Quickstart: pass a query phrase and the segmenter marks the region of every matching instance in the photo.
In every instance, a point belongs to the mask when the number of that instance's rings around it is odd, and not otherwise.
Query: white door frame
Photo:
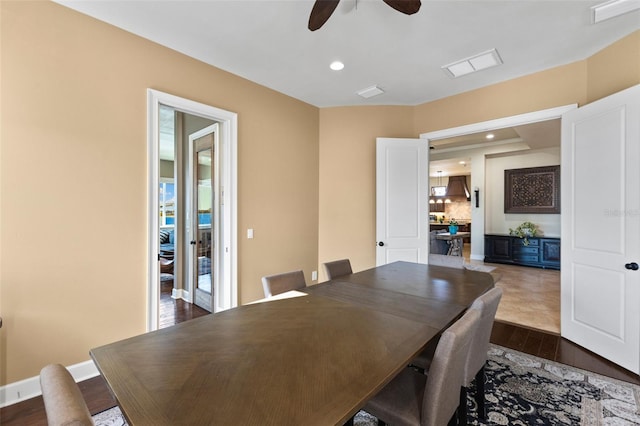
[[[428,139],[428,141],[460,136],[481,132],[489,131],[509,127],[517,126],[555,119],[560,119],[565,112],[578,108],[578,104],[569,104],[562,106],[556,107],[532,112],[496,119],[420,134],[420,138]],[[472,209],[472,216],[471,241],[484,241],[485,225],[484,208]],[[483,183],[472,182],[472,187],[478,187],[480,191],[485,192]],[[484,173],[484,164],[480,165],[476,165],[472,164],[472,170],[478,170],[479,167]],[[483,260],[483,256],[476,258],[472,256],[473,260]],[[428,226],[427,222],[424,226]]]
[[[237,256],[237,153],[237,114],[232,112],[179,97],[152,89],[147,89],[148,204],[147,215],[148,219],[147,286],[147,331],[158,330],[159,320],[159,302],[160,298],[158,268],[159,241],[156,234],[159,224],[157,210],[159,202],[158,192],[159,178],[159,105],[163,104],[182,112],[203,117],[218,122],[220,126],[220,141],[224,146],[224,174],[222,178],[225,183],[224,192],[224,213],[230,219],[225,222],[225,241],[229,244],[224,248],[229,272],[223,283],[229,287],[226,292],[229,296],[226,308],[236,307],[238,303]]]

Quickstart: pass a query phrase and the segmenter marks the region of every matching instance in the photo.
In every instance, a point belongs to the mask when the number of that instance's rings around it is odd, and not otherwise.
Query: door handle
[[[382,247],[386,244],[385,243],[381,241],[381,242],[378,243],[378,246]]]
[[[629,263],[625,264],[625,268],[629,270],[633,270],[636,271],[640,268],[639,267],[638,263],[634,262]]]

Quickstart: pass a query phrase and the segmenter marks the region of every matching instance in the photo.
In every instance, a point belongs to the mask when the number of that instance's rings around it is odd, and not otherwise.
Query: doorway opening
[[[460,161],[465,161],[471,177],[469,181],[469,188],[472,194],[471,207],[471,244],[470,259],[480,261],[484,259],[484,236],[487,226],[491,226],[488,220],[487,185],[492,184],[487,179],[487,158],[498,158],[513,153],[531,150],[529,145],[513,135],[513,128],[520,128],[538,123],[550,123],[555,122],[559,125],[562,114],[578,106],[574,104],[549,109],[452,128],[421,134],[420,139],[427,139],[431,148],[429,156],[430,162],[437,161],[441,169],[445,163],[454,164]],[[485,139],[488,133],[493,133],[495,138],[491,140]],[[560,136],[558,127],[556,137],[558,150]],[[475,195],[478,190],[478,202],[476,208]],[[517,168],[521,166],[515,165],[511,168]]]
[[[172,297],[202,306],[209,311],[216,312],[237,306],[237,114],[154,90],[148,89],[148,155],[149,161],[148,218],[148,301],[147,330],[158,329],[161,280],[172,279]],[[209,149],[203,147],[209,141]],[[207,286],[204,282],[205,278],[209,279]]]
[[[430,152],[430,161],[441,170],[447,163],[454,165],[463,160],[467,162],[471,178],[469,184],[471,195],[471,247],[463,252],[469,256],[470,263],[482,263],[484,259],[485,234],[494,232],[508,233],[508,228],[518,226],[507,222],[512,219],[521,222],[527,219],[522,217],[506,218],[501,207],[504,186],[495,182],[502,182],[504,169],[528,167],[525,161],[526,153],[537,152],[531,156],[547,155],[547,151],[557,152],[558,165],[560,161],[560,119],[565,112],[576,108],[575,104],[560,107],[423,134],[419,137],[429,140],[429,144],[434,147]],[[518,268],[525,268],[527,277],[536,276],[540,283],[550,284],[554,288],[550,306],[557,321],[545,323],[543,328],[536,320],[535,314],[529,318],[523,318],[518,307],[528,307],[513,286],[505,291],[497,318],[534,328],[539,328],[559,333],[560,300],[559,275],[558,271],[536,270],[531,268],[491,264],[497,266],[504,279],[503,284],[512,283],[521,283],[523,274]],[[556,216],[547,227],[550,233],[560,234],[560,219]],[[528,132],[531,139],[542,139],[537,146],[530,146],[522,135]],[[553,132],[553,141],[546,135],[547,130]],[[545,304],[548,295],[540,289]],[[490,133],[494,135],[493,139],[485,138]],[[476,205],[476,189],[478,193],[478,201]],[[554,143],[553,149],[547,144]],[[506,309],[511,302],[511,309]],[[520,132],[513,133],[514,128]]]
[[[436,238],[437,234],[449,232],[449,224],[457,225],[456,232],[463,236],[456,247],[461,243],[460,252],[466,263],[470,262],[470,252],[471,239],[470,235],[472,219],[471,217],[472,203],[470,187],[471,187],[471,158],[462,153],[457,154],[456,157],[443,159],[432,159],[434,153],[432,148],[430,158],[428,170],[429,174],[429,214],[430,254],[443,255],[448,254],[451,247],[450,242]]]

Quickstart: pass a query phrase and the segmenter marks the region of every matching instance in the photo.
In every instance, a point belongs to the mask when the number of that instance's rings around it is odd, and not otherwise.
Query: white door
[[[562,336],[636,373],[640,370],[640,273],[637,265],[640,261],[640,147],[640,86],[636,86],[564,114],[562,121],[562,200],[561,329]]]
[[[218,278],[221,274],[219,258],[219,226],[220,210],[218,206],[219,167],[218,154],[219,145],[218,130],[218,125],[214,124],[193,134],[189,135],[189,161],[188,218],[187,227],[191,248],[188,255],[189,273],[189,288],[192,289],[193,303],[211,312],[213,312],[215,291],[218,287]]]
[[[377,266],[400,260],[421,263],[428,263],[428,141],[424,139],[411,139],[377,138],[376,166],[376,242],[377,246],[376,259]]]

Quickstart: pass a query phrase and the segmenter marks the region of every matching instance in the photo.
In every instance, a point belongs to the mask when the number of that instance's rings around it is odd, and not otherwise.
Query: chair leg
[[[478,409],[478,418],[484,421],[486,417],[485,400],[485,369],[483,365],[476,375],[475,379],[476,387],[476,393],[475,398]]]
[[[467,426],[467,389],[463,385],[460,389],[459,401],[459,405],[457,411],[458,425],[462,425]]]

